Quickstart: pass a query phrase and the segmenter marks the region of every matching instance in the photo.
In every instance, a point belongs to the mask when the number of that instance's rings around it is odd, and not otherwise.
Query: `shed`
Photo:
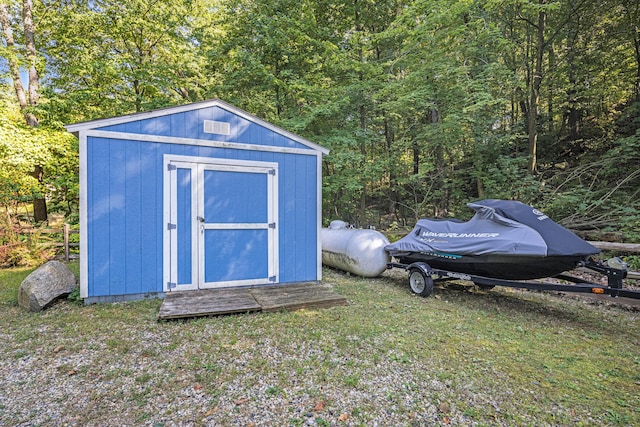
[[[321,280],[321,190],[322,158],[328,150],[219,100],[210,100],[146,112],[68,125],[67,130],[79,137],[80,155],[80,292],[86,303],[122,301],[161,296],[168,292],[200,289],[281,284]]]

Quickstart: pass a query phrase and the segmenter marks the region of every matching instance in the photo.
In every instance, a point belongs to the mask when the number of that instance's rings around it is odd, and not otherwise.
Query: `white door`
[[[173,156],[167,162],[168,205],[165,212],[168,217],[167,224],[166,255],[169,259],[165,274],[168,278],[165,287],[167,291],[211,288],[272,283],[278,283],[277,204],[277,164],[257,162],[246,162],[217,160],[213,162],[202,159],[187,162],[183,157]]]

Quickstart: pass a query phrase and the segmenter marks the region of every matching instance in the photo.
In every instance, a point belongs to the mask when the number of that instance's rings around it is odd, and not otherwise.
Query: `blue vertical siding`
[[[279,164],[279,219],[279,253],[280,275],[280,281],[287,282],[293,281],[296,276],[296,257],[300,255],[289,248],[295,244],[297,247],[297,241],[295,233],[295,224],[299,219],[296,214],[295,203],[295,177],[292,168],[295,164],[295,156],[282,156],[282,159],[278,158]]]
[[[143,247],[141,235],[143,216],[143,210],[140,202],[141,198],[141,190],[142,180],[141,173],[143,169],[137,160],[141,158],[140,153],[140,144],[125,144],[125,200],[127,204],[125,215],[125,224],[124,233],[126,246],[125,259],[124,277],[126,293],[141,293],[142,274],[141,265],[141,260]]]
[[[121,124],[106,126],[98,129],[107,131],[135,133],[150,135],[159,135],[206,140],[274,146],[308,149],[305,145],[274,132],[258,124],[245,119],[230,112],[220,107],[208,107],[190,111],[178,113]],[[211,120],[231,123],[231,135],[225,135],[209,134],[204,132],[204,120]]]
[[[162,288],[163,268],[163,253],[155,248],[163,246],[163,235],[157,231],[163,229],[163,193],[164,159],[160,144],[138,143],[140,150],[140,159],[139,157],[141,184],[141,229],[140,235],[142,251],[141,258],[141,281],[139,285],[142,293],[157,292]]]
[[[104,179],[108,174],[110,167],[109,143],[95,138],[88,138],[87,156],[88,162],[87,171],[88,175],[87,190],[87,200],[88,208],[87,217],[89,230],[88,235],[88,268],[89,276],[88,280],[90,296],[99,295],[110,295],[110,272],[111,266],[109,250],[109,232],[111,203],[108,184]]]
[[[317,229],[318,225],[317,209],[319,208],[318,203],[318,188],[317,183],[319,178],[317,167],[317,159],[307,155],[304,161],[304,169],[306,173],[306,177],[301,181],[304,188],[304,193],[306,200],[304,204],[307,208],[305,213],[306,219],[306,224],[305,235],[307,236],[306,247],[315,249],[305,252],[306,256],[304,262],[305,268],[304,277],[317,277],[317,259],[318,237]],[[313,205],[313,209],[309,208]]]
[[[126,262],[129,250],[126,231],[126,219],[128,215],[125,214],[126,192],[126,141],[118,140],[110,140],[110,167],[107,175],[110,194],[118,196],[110,198],[109,229],[109,258],[111,266],[118,266],[115,268],[111,268],[110,277],[110,287],[120,290],[124,288],[126,293]],[[126,206],[127,210],[131,206]]]
[[[170,131],[171,136],[186,138],[188,134],[187,127],[187,123],[185,119],[186,113],[176,113],[169,116],[171,132]]]
[[[193,224],[192,199],[192,178],[191,169],[187,169],[177,168],[177,175],[177,255],[178,259],[177,264],[177,276],[178,284],[189,284],[193,283],[192,260],[192,228]]]

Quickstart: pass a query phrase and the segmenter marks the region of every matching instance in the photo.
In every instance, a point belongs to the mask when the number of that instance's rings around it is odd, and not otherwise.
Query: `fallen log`
[[[613,242],[589,241],[589,243],[597,248],[605,250],[613,250],[625,252],[640,253],[640,244],[621,243]]]

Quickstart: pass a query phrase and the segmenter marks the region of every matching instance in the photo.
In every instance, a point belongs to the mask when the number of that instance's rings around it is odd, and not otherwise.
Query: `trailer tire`
[[[409,284],[412,292],[423,297],[428,297],[432,293],[433,289],[433,280],[426,272],[419,268],[413,268],[409,270]]]

